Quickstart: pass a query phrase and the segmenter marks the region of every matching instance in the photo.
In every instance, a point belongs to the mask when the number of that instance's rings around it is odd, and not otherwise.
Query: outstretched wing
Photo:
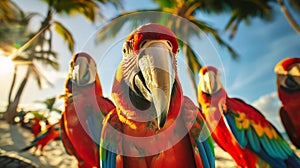
[[[100,155],[101,167],[104,168],[119,168],[123,167],[122,156],[117,154],[119,150],[117,148],[122,146],[122,140],[120,134],[116,134],[115,131],[120,131],[121,129],[121,123],[119,122],[116,110],[112,110],[112,111],[108,113],[103,122],[103,127],[100,142]]]
[[[189,135],[190,135],[190,139],[194,149],[193,151],[197,151],[199,152],[194,152],[194,156],[196,161],[197,167],[213,168],[215,167],[215,163],[214,148],[213,141],[210,133],[208,129],[203,116],[199,108],[196,106],[194,104],[188,97],[184,97],[184,100],[182,108],[182,115],[186,124],[187,128],[190,128]]]
[[[274,167],[286,167],[286,164],[291,165],[300,166],[300,161],[290,148],[288,144],[280,134],[276,128],[269,122],[267,120],[258,110],[239,99],[233,98],[235,99],[228,98],[226,101],[226,105],[222,107],[227,122],[232,132],[242,148],[248,147],[250,149]]]

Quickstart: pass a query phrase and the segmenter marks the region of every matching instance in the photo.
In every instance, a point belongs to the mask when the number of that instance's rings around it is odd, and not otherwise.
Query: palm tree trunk
[[[14,75],[12,85],[10,89],[9,96],[8,104],[7,109],[4,115],[4,117],[9,124],[14,124],[14,118],[17,112],[17,110],[19,103],[21,99],[21,96],[27,83],[30,73],[30,67],[28,67],[27,70],[26,74],[18,89],[17,93],[16,94],[12,101],[12,95],[13,89],[15,85],[16,71]],[[47,12],[47,16],[43,22],[42,21],[42,25],[39,31],[37,32],[42,32],[50,28],[48,26],[52,18],[52,14],[51,7],[50,5],[49,8]],[[33,59],[32,56],[28,59],[32,60]],[[51,4],[53,1],[54,0],[51,0]],[[41,44],[42,47],[45,45]],[[43,36],[44,36],[44,34],[40,35]],[[15,65],[15,70],[16,70],[16,66]],[[23,47],[25,47],[24,45]]]
[[[14,67],[14,71],[13,78],[10,89],[8,97],[8,106],[11,102],[11,99],[14,86],[15,86],[16,79],[18,67],[15,63]]]
[[[281,10],[287,20],[293,29],[300,35],[300,28],[296,21],[294,19],[291,14],[288,10],[286,6],[283,1],[285,0],[277,0],[277,1],[279,4],[281,8]]]
[[[14,124],[14,118],[17,112],[17,108],[19,104],[21,97],[22,94],[27,83],[30,73],[30,68],[28,67],[26,74],[23,80],[20,85],[18,90],[13,100],[8,105],[7,109],[4,115],[4,116],[6,120],[9,124]]]

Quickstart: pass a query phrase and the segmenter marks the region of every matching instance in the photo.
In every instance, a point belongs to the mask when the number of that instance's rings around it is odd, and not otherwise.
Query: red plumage
[[[70,72],[66,81],[65,102],[65,109],[62,115],[61,128],[62,126],[62,140],[65,148],[68,153],[75,156],[78,161],[78,167],[100,167],[99,152],[98,145],[100,141],[99,139],[101,134],[103,115],[105,115],[114,108],[113,103],[107,99],[103,97],[101,84],[97,72],[96,65],[92,57],[85,53],[76,53],[71,61]]]
[[[105,120],[102,136],[101,150],[102,152],[101,157],[104,168],[117,167],[131,168],[164,167],[204,167],[204,164],[210,165],[206,159],[206,163],[202,160],[205,156],[204,152],[200,154],[198,147],[203,142],[199,142],[199,135],[204,126],[204,121],[199,109],[189,98],[183,96],[181,85],[178,77],[176,63],[176,56],[178,49],[178,45],[176,37],[172,31],[166,27],[158,24],[146,24],[133,31],[124,42],[123,51],[123,59],[117,70],[112,90],[112,97],[116,105],[116,109],[110,113]],[[206,150],[213,157],[212,150]],[[111,154],[110,149],[117,155]]]
[[[279,98],[282,104],[282,106],[279,111],[281,120],[290,139],[294,145],[298,148],[300,148],[300,124],[299,120],[300,116],[300,64],[300,58],[286,58],[279,62],[275,67],[275,72],[277,76],[277,90]]]

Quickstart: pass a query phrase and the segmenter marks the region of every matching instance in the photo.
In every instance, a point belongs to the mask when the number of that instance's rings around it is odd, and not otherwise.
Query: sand
[[[28,130],[16,125],[8,125],[5,121],[0,121],[0,156],[6,156],[15,157],[30,163],[37,167],[46,168],[77,168],[77,160],[72,156],[68,155],[65,151],[62,143],[59,139],[51,142],[45,147],[43,156],[39,156],[39,150],[34,156],[33,154],[34,148],[33,148],[26,152],[18,153],[17,151],[21,149],[30,144],[30,141],[34,139],[32,133]],[[232,160],[229,154],[225,152],[220,148],[217,145],[215,149],[216,159],[216,168],[232,168],[236,167],[235,163]],[[297,155],[300,156],[300,150],[297,150]],[[293,150],[295,148],[292,146]],[[2,161],[0,157],[0,162]]]
[[[34,138],[31,132],[28,130],[15,125],[8,125],[5,121],[0,121],[0,149],[2,149],[1,155],[8,155],[13,157],[17,155],[22,157],[30,161],[39,167],[44,168],[77,168],[77,160],[72,156],[68,155],[65,151],[62,143],[60,140],[56,140],[49,143],[44,149],[43,156],[40,156],[40,151],[37,151],[36,155],[33,155],[34,147],[28,151],[20,153],[16,151],[18,151],[26,146],[28,146]]]

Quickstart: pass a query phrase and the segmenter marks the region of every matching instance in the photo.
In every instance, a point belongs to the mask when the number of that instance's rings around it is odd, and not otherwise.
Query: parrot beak
[[[158,129],[161,129],[165,124],[169,109],[171,93],[173,84],[175,80],[175,72],[173,64],[173,56],[172,52],[171,47],[166,41],[162,40],[151,40],[153,41],[148,41],[140,51],[141,51],[138,58],[138,63],[141,73],[138,78],[135,78],[135,82],[144,97],[149,101],[153,103],[156,111]]]
[[[209,71],[207,72],[203,75],[202,75],[201,79],[202,83],[201,85],[203,92],[210,94],[210,95],[216,93],[214,92],[218,91],[218,86],[216,76],[218,74],[213,73],[215,72]]]
[[[72,78],[73,82],[74,82],[79,86],[84,86],[92,83],[95,82],[95,78],[97,70],[96,68],[96,64],[92,61],[89,63],[86,57],[78,57],[76,60],[75,64],[73,67],[72,74]]]

